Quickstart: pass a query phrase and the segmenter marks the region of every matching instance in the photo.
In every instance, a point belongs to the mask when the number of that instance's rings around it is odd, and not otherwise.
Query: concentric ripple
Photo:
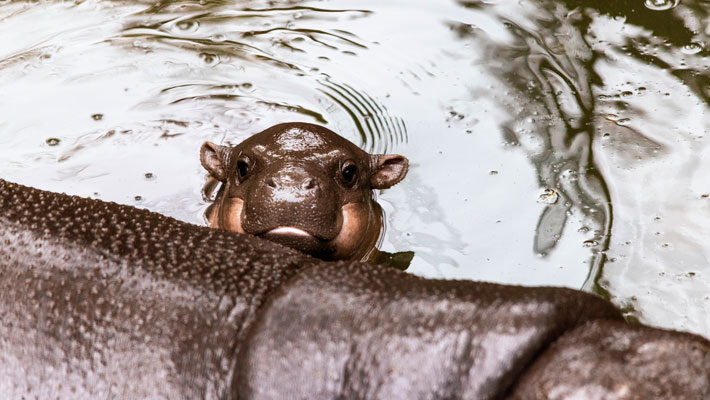
[[[238,11],[231,7],[208,7],[199,10],[193,4],[188,14],[173,15],[174,10],[189,7],[185,4],[173,4],[150,8],[134,15],[118,36],[110,39],[111,43],[140,51],[161,52],[179,52],[179,57],[184,57],[186,51],[197,55],[209,67],[220,70],[208,83],[190,83],[164,89],[160,92],[172,98],[168,104],[191,102],[213,102],[239,109],[261,110],[265,114],[274,110],[295,113],[294,120],[305,117],[322,124],[327,124],[331,113],[318,105],[303,100],[323,95],[350,117],[361,144],[370,151],[386,152],[397,144],[406,142],[406,128],[401,117],[391,116],[386,106],[364,90],[355,88],[352,83],[338,83],[336,71],[331,71],[328,64],[344,55],[350,57],[368,49],[368,44],[356,35],[339,28],[328,29],[316,28],[313,22],[322,23],[324,19],[343,18],[351,19],[367,17],[372,11],[351,9],[343,10],[301,6],[268,8],[246,7]],[[150,16],[150,23],[145,23],[145,16]],[[233,82],[237,77],[246,81]],[[295,99],[291,101],[282,100],[289,97]]]

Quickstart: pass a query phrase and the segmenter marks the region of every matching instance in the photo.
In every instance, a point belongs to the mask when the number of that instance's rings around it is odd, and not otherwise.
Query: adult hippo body
[[[0,398],[253,399],[413,399],[469,399],[656,398],[701,399],[710,397],[710,343],[698,336],[625,324],[612,305],[592,295],[563,288],[528,288],[462,281],[425,280],[396,270],[354,261],[325,262],[257,237],[196,226],[133,207],[51,193],[0,181]]]
[[[407,173],[408,160],[401,155],[368,154],[352,143],[324,127],[305,123],[283,123],[256,134],[234,147],[221,146],[206,142],[201,149],[201,162],[210,175],[222,183],[214,202],[207,212],[207,218],[211,227],[259,236],[324,259],[366,259],[372,254],[382,230],[382,210],[373,198],[373,189],[389,188],[402,180]]]

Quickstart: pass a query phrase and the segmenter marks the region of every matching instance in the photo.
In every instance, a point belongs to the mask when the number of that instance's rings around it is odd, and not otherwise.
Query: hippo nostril
[[[308,178],[304,180],[301,186],[302,189],[307,190],[311,190],[316,188],[316,182],[315,180],[311,178]]]
[[[272,188],[277,188],[277,185],[274,179],[270,177],[265,180],[266,185]]]

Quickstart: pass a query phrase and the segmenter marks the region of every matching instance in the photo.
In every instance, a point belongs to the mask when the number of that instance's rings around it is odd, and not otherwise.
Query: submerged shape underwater
[[[710,336],[710,159],[709,114],[708,7],[701,1],[537,1],[533,2],[457,1],[241,1],[0,1],[0,177],[25,185],[138,206],[201,225],[208,202],[199,192],[207,177],[199,162],[199,147],[205,140],[229,146],[282,121],[299,121],[324,125],[372,153],[404,153],[412,162],[407,180],[377,195],[387,219],[382,251],[415,253],[409,272],[429,277],[470,279],[524,285],[560,285],[592,291],[610,299],[629,316],[655,326],[686,330]]]

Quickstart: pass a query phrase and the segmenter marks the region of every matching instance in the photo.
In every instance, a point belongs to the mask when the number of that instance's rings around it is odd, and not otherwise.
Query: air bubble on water
[[[644,4],[648,9],[656,11],[664,11],[669,10],[675,7],[679,4],[679,0],[646,0]]]
[[[691,42],[691,43],[684,45],[681,49],[682,52],[689,55],[696,54],[702,51],[703,47],[701,43],[695,42]]]
[[[617,119],[616,124],[621,126],[628,125],[630,122],[631,121],[630,118],[622,118],[618,120]]]
[[[211,36],[211,40],[214,42],[223,42],[226,40],[226,36],[222,34],[218,34]]]
[[[177,22],[175,25],[180,31],[188,33],[194,33],[199,28],[199,24],[197,21],[191,20],[184,20]]]
[[[208,53],[200,53],[200,57],[206,64],[210,65],[214,65],[218,63],[219,58],[217,55]]]
[[[559,198],[559,195],[557,191],[553,189],[547,188],[546,188],[543,193],[539,195],[537,202],[539,203],[548,204],[553,204],[557,202]]]
[[[584,247],[589,248],[594,247],[598,245],[598,241],[594,240],[587,240],[582,243]]]

